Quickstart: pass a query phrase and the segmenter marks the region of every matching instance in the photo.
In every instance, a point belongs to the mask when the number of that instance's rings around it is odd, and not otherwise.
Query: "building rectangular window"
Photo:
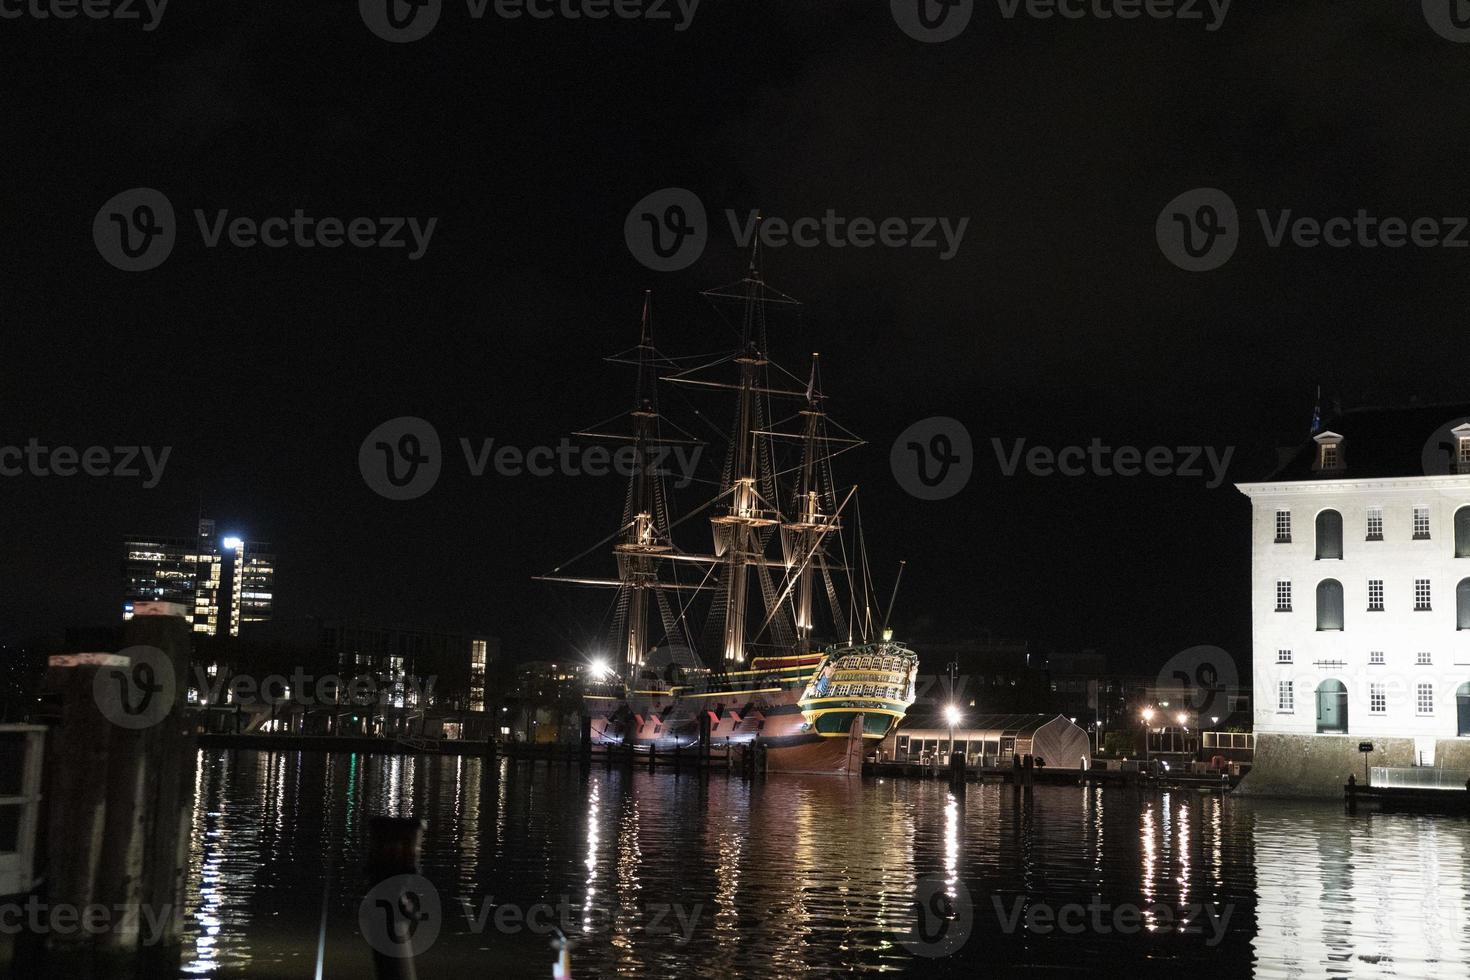
[[[1293,655],[1291,649],[1279,649],[1278,651],[1277,664],[1289,664],[1293,662]]]
[[[1340,456],[1337,444],[1329,442],[1321,445],[1320,460],[1320,469],[1325,470],[1334,470],[1340,468]]]
[[[1278,580],[1276,584],[1276,611],[1281,612],[1290,612],[1292,608],[1291,581],[1287,580]]]
[[[1426,651],[1419,651],[1416,656],[1416,666],[1428,666],[1432,665],[1432,661],[1431,654]]]
[[[1368,611],[1384,611],[1384,587],[1383,580],[1368,580]]]
[[[1288,680],[1278,681],[1278,712],[1289,713],[1294,710],[1294,699],[1293,682]]]
[[[1385,656],[1383,651],[1370,651],[1369,658],[1370,665],[1383,665],[1385,662]]]
[[[1416,579],[1414,588],[1415,592],[1415,611],[1431,611],[1431,588],[1429,579]]]
[[[1289,543],[1291,539],[1291,512],[1287,510],[1276,510],[1275,515],[1275,543]]]
[[[1367,512],[1366,539],[1371,541],[1376,540],[1383,541],[1383,514],[1381,506],[1370,506]]]
[[[1430,539],[1430,526],[1429,507],[1414,507],[1413,516],[1413,539],[1418,540]]]
[[[1428,682],[1417,683],[1416,694],[1416,710],[1419,715],[1432,715],[1434,711],[1433,684]]]
[[[1377,714],[1385,714],[1387,709],[1386,685],[1380,682],[1370,683],[1370,696],[1369,701],[1370,713]]]

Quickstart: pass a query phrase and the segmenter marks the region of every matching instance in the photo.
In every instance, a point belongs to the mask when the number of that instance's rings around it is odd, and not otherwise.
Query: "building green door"
[[[1341,682],[1334,680],[1326,680],[1317,689],[1317,733],[1346,733],[1348,729],[1348,709],[1346,688]]]

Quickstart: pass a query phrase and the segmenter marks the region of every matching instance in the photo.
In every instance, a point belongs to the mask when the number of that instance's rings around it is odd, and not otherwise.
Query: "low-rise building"
[[[1470,770],[1470,406],[1346,411],[1317,433],[1274,476],[1237,486],[1250,499],[1252,547],[1251,598],[1255,699],[1256,767],[1246,784],[1251,792],[1339,794],[1348,773],[1361,773],[1360,746],[1376,765],[1428,765]]]

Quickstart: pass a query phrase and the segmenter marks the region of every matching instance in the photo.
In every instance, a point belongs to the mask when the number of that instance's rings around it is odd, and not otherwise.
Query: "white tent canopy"
[[[953,731],[954,751],[965,753],[968,762],[998,765],[1007,765],[1013,756],[1033,755],[1047,766],[1076,768],[1091,757],[1091,745],[1087,732],[1062,715],[1028,714],[967,716]],[[898,728],[892,746],[893,758],[898,761],[921,761],[922,756],[932,757],[950,752],[951,731],[948,727]]]

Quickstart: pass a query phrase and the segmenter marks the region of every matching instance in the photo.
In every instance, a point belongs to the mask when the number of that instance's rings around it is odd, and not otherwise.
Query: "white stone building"
[[[1317,785],[1319,792],[1339,792],[1347,772],[1363,773],[1359,743],[1374,742],[1371,764],[1470,768],[1470,426],[1462,409],[1348,411],[1268,480],[1236,485],[1251,500],[1254,719],[1258,767],[1266,771],[1255,785]]]

